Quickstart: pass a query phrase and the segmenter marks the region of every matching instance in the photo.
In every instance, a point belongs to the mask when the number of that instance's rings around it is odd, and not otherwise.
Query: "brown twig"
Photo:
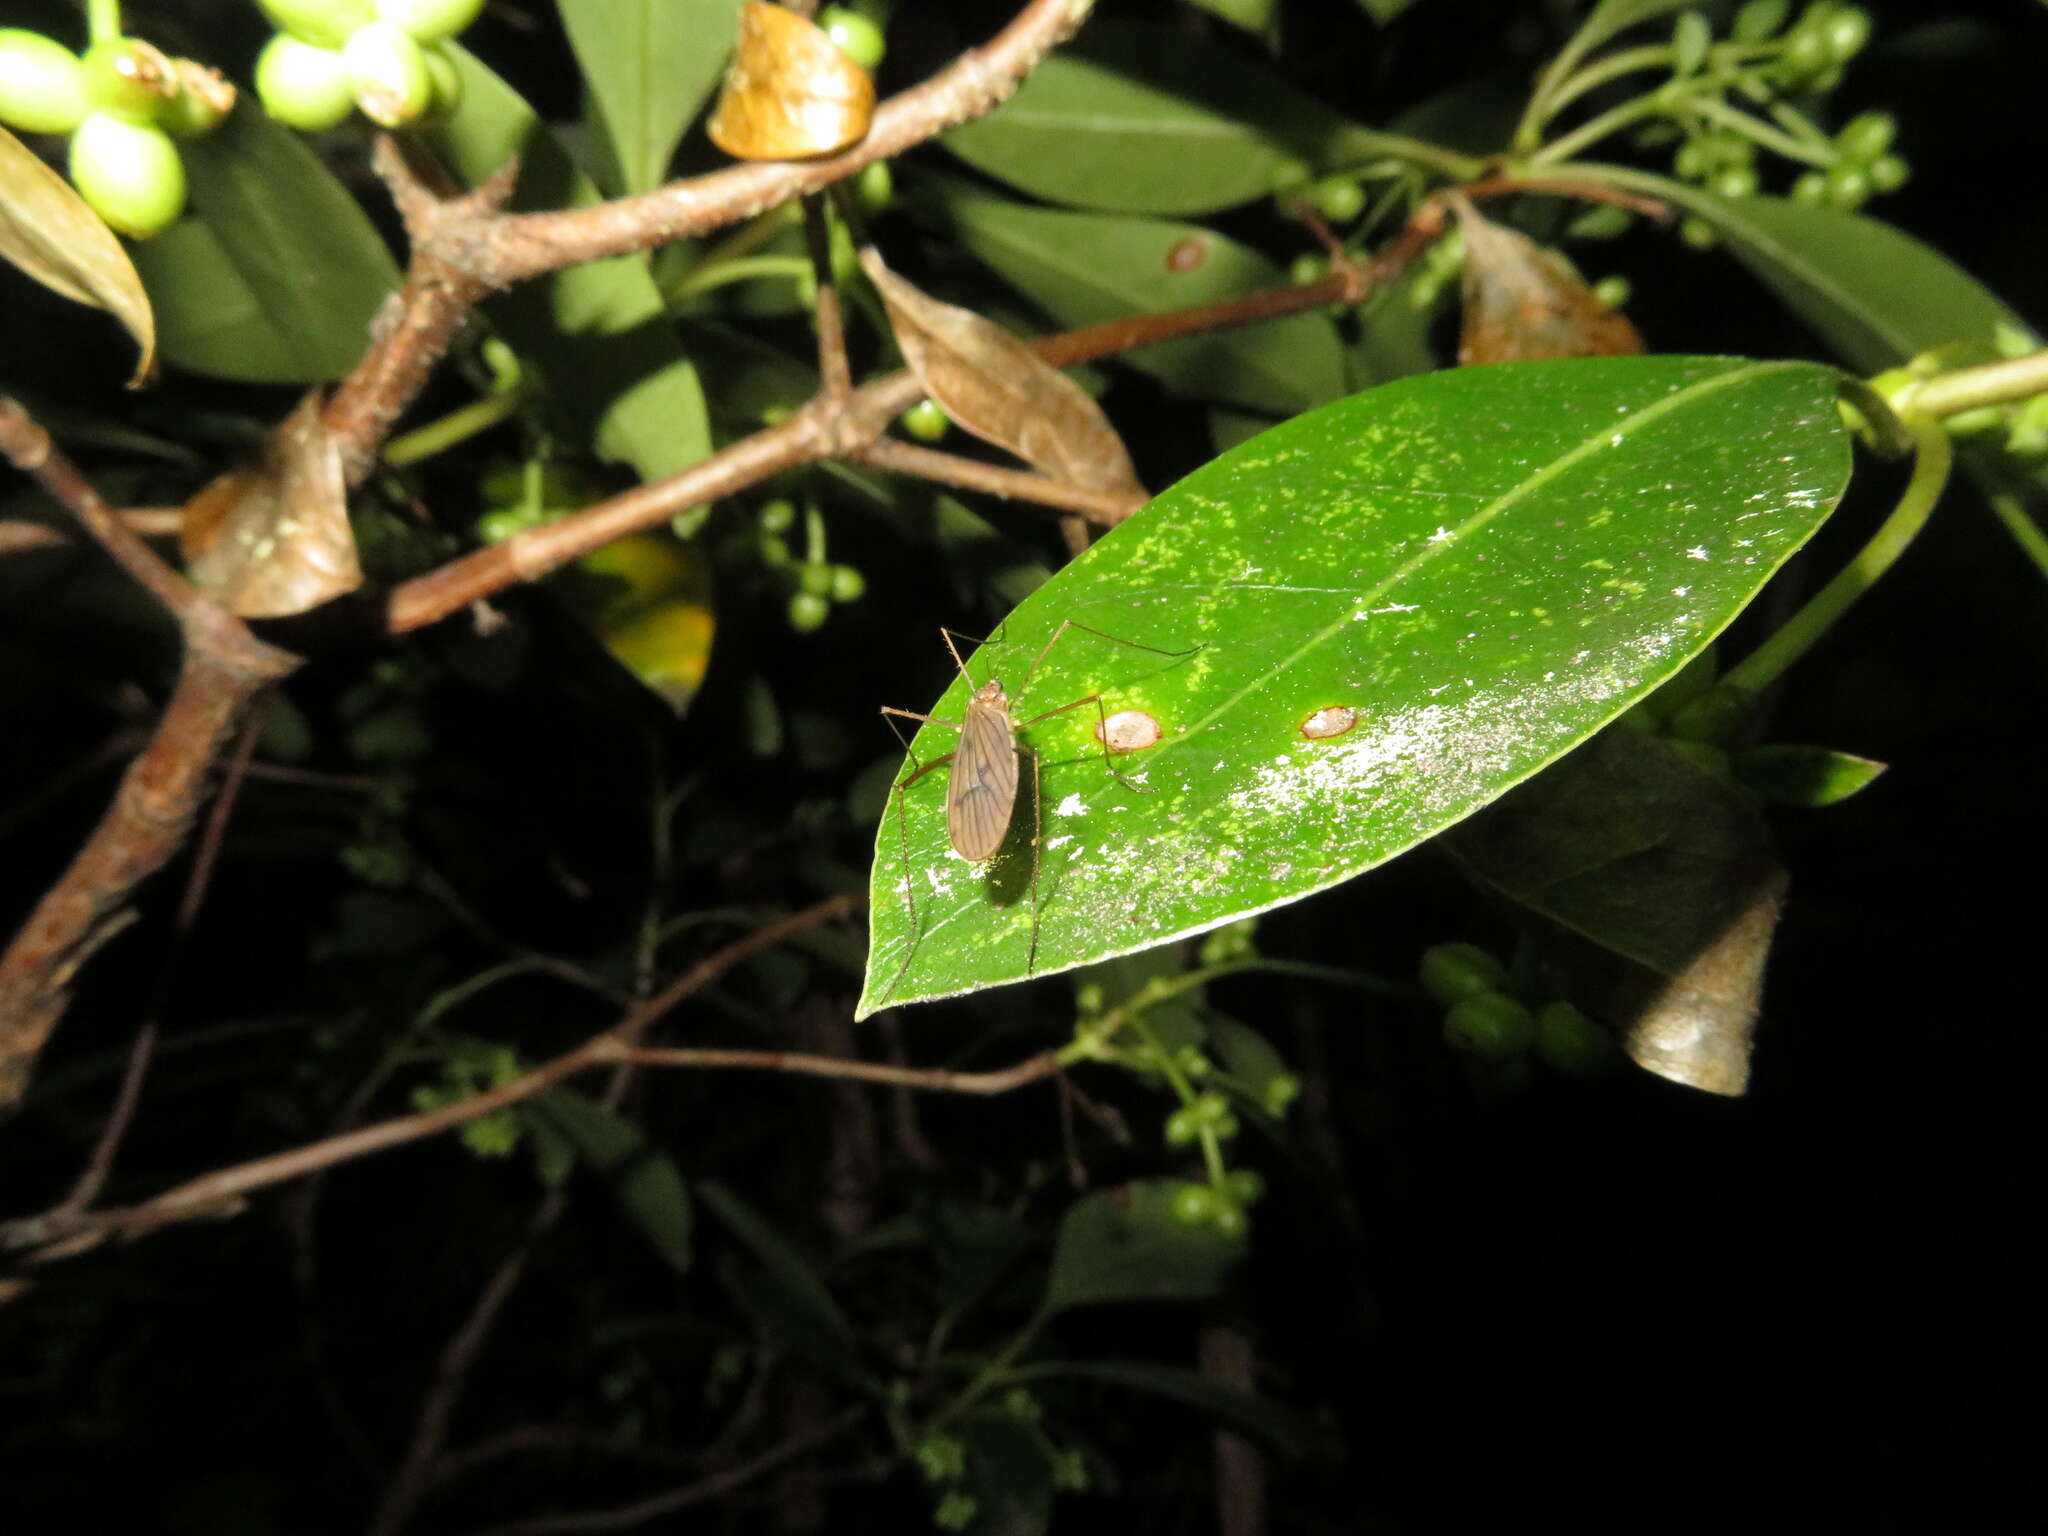
[[[83,962],[132,919],[127,904],[135,886],[162,867],[182,845],[207,791],[210,772],[254,696],[297,666],[297,658],[255,639],[243,624],[189,585],[121,520],[36,423],[15,402],[0,397],[0,452],[33,477],[128,574],[161,602],[179,624],[185,649],[178,683],[145,749],[130,762],[110,808],[67,870],[41,900],[0,959],[0,1107],[15,1105],[25,1093],[40,1051],[67,1005],[71,979]]]
[[[830,224],[824,203],[817,195],[807,195],[802,202],[807,247],[813,268],[816,295],[813,316],[819,355],[820,393],[828,402],[843,402],[852,390],[851,374],[844,329],[840,291],[831,260]]]
[[[1057,1054],[1047,1050],[1006,1068],[983,1072],[959,1072],[948,1069],[918,1069],[854,1060],[836,1056],[747,1049],[635,1047],[619,1051],[618,1059],[645,1067],[732,1068],[789,1073],[843,1081],[873,1082],[907,1089],[991,1096],[1057,1075],[1062,1069]]]
[[[1092,490],[1056,481],[1036,473],[1006,468],[885,438],[843,455],[847,460],[887,472],[910,476],[999,497],[1026,501],[1077,514],[1102,527],[1115,526],[1143,504],[1144,497]]]

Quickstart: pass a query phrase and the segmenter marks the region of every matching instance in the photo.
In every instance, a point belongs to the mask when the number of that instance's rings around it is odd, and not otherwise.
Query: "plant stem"
[[[1830,144],[1810,144],[1718,99],[1704,98],[1693,104],[1703,118],[1731,128],[1760,145],[1788,158],[1823,167],[1832,165],[1837,157]]]
[[[1511,141],[1518,150],[1532,150],[1539,144],[1541,129],[1573,101],[1604,84],[1630,73],[1669,66],[1675,52],[1669,45],[1653,45],[1619,52],[1587,67],[1547,98],[1540,101],[1533,97]]]
[[[1956,370],[1908,387],[1894,401],[1895,410],[1910,410],[1931,417],[1945,417],[1986,406],[2015,403],[2048,391],[2048,349],[2014,359]]]
[[[119,0],[86,0],[87,33],[89,44],[119,37],[123,34]]]
[[[763,278],[783,278],[798,280],[812,272],[811,262],[807,257],[774,255],[738,257],[721,263],[700,263],[671,285],[665,296],[668,303],[674,305],[726,285]]]
[[[1569,159],[1588,146],[1643,118],[1657,115],[1666,109],[1656,94],[1634,98],[1598,115],[1572,132],[1532,152],[1525,161],[1528,166],[1550,166]]]
[[[514,389],[482,397],[436,420],[390,440],[382,456],[388,467],[401,468],[423,461],[499,424],[516,412],[522,402],[522,394]]]
[[[1850,606],[1890,568],[1918,534],[1946,486],[1953,466],[1953,442],[1936,419],[1916,411],[1901,411],[1899,417],[1913,439],[1917,455],[1914,469],[1896,507],[1861,551],[1790,620],[1722,679],[1721,687],[1752,696],[1769,686],[1834,627]]]

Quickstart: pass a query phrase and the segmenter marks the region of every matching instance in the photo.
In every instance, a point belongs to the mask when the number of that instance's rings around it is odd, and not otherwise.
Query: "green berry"
[[[160,115],[160,126],[179,138],[198,138],[212,132],[233,108],[238,94],[235,87],[218,71],[189,59],[173,59],[180,88]]]
[[[1359,182],[1351,177],[1330,177],[1317,182],[1308,189],[1308,197],[1322,216],[1334,223],[1349,223],[1362,215],[1365,205],[1365,193]]]
[[[1710,156],[1703,140],[1691,139],[1682,144],[1674,156],[1673,165],[1674,172],[1682,178],[1690,180],[1701,178],[1707,172]]]
[[[844,564],[831,567],[831,579],[829,595],[832,601],[843,604],[855,602],[864,596],[866,588],[864,576],[860,571]]]
[[[1519,1056],[1528,1049],[1535,1035],[1535,1018],[1522,1003],[1501,994],[1491,992],[1465,998],[1451,1007],[1444,1020],[1444,1037],[1450,1046],[1461,1053],[1496,1060]]]
[[[1889,193],[1899,190],[1911,177],[1911,167],[1903,157],[1893,154],[1887,154],[1879,157],[1869,165],[1867,173],[1872,190],[1881,193]]]
[[[1625,276],[1614,274],[1595,282],[1592,289],[1594,297],[1611,309],[1620,309],[1626,306],[1632,292],[1631,284]]]
[[[1852,211],[1868,200],[1872,191],[1871,178],[1862,167],[1843,160],[1830,168],[1826,174],[1828,204],[1843,211]]]
[[[73,52],[54,40],[27,29],[0,28],[0,121],[25,132],[67,134],[77,127],[89,110],[82,63]]]
[[[1730,200],[1737,200],[1755,195],[1759,186],[1759,179],[1756,172],[1748,166],[1729,166],[1716,173],[1710,185],[1712,191],[1717,195]]]
[[[759,513],[761,527],[769,532],[785,533],[793,527],[796,520],[797,510],[793,503],[785,499],[776,499],[763,504]]]
[[[1794,201],[1811,206],[1824,205],[1828,200],[1828,183],[1826,173],[1816,170],[1804,173],[1793,184],[1790,195]]]
[[[886,161],[876,161],[865,167],[855,179],[855,193],[862,209],[871,214],[880,212],[893,201],[893,175]]]
[[[1507,979],[1506,967],[1494,955],[1477,945],[1463,942],[1435,945],[1424,952],[1419,964],[1419,981],[1426,995],[1447,1008],[1466,998],[1496,992]]]
[[[1242,1207],[1219,1199],[1209,1223],[1220,1235],[1230,1239],[1240,1239],[1248,1229],[1248,1221]]]
[[[1182,1147],[1190,1145],[1198,1139],[1202,1127],[1201,1118],[1192,1103],[1178,1107],[1169,1117],[1164,1128],[1164,1140],[1169,1147]]]
[[[823,625],[829,616],[830,606],[826,598],[808,591],[798,591],[789,599],[787,611],[788,620],[793,630],[800,634],[812,633]]]
[[[420,44],[401,28],[389,22],[376,22],[362,28],[349,38],[342,51],[344,67],[358,106],[375,122],[384,127],[399,127],[419,119],[434,102],[433,81]]]
[[[1787,37],[1775,71],[1778,78],[1788,84],[1799,84],[1816,78],[1828,69],[1834,60],[1829,39],[1824,31],[1802,22],[1801,26]]]
[[[1174,1191],[1171,1203],[1172,1214],[1177,1221],[1190,1226],[1209,1225],[1215,1221],[1222,1204],[1212,1187],[1205,1184],[1184,1183]]]
[[[672,516],[670,523],[671,532],[678,538],[686,541],[695,538],[703,529],[713,512],[712,504],[702,504],[685,510]]]
[[[314,132],[332,128],[346,119],[354,110],[355,100],[340,52],[308,43],[284,32],[274,35],[258,57],[255,68],[255,88],[267,114],[300,131]]]
[[[1872,24],[1869,14],[1859,8],[1846,6],[1832,12],[1826,19],[1822,31],[1830,61],[1837,65],[1844,64],[1865,46],[1871,34]]]
[[[833,586],[832,567],[821,563],[807,563],[800,570],[798,577],[800,591],[824,599],[829,597]]]
[[[1583,240],[1604,240],[1618,237],[1626,233],[1632,224],[1631,216],[1627,210],[1612,204],[1597,204],[1577,214],[1572,220],[1567,231],[1569,238]]]
[[[69,152],[69,176],[83,198],[113,229],[137,239],[147,239],[170,225],[183,209],[186,193],[185,173],[176,145],[160,128],[97,112],[88,115],[73,134]]]
[[[764,531],[758,538],[757,551],[763,565],[770,569],[781,569],[787,567],[793,558],[787,541],[778,534]]]
[[[1537,1014],[1536,1053],[1552,1070],[1566,1076],[1592,1076],[1607,1072],[1618,1064],[1620,1054],[1613,1036],[1570,1003],[1559,1001],[1547,1005]]]
[[[1225,1177],[1224,1188],[1226,1196],[1233,1204],[1243,1207],[1254,1205],[1262,1198],[1266,1188],[1265,1181],[1257,1171],[1249,1168],[1231,1170]]]
[[[1835,141],[1838,152],[1847,159],[1866,164],[1874,161],[1891,147],[1896,131],[1896,120],[1890,113],[1873,111],[1860,114],[1850,120],[1837,134]]]
[[[92,111],[138,124],[155,122],[180,89],[176,67],[158,48],[138,38],[108,38],[89,47],[82,61],[85,95]]]
[[[375,0],[378,19],[398,26],[420,43],[440,42],[453,38],[470,26],[483,8],[483,0]]]
[[[1299,1096],[1302,1087],[1301,1080],[1293,1073],[1284,1072],[1276,1074],[1267,1080],[1262,1091],[1262,1106],[1267,1113],[1275,1117],[1284,1116],[1294,1100]]]
[[[925,442],[937,442],[943,438],[950,426],[950,420],[945,411],[933,400],[926,398],[904,412],[898,420],[908,435]]]
[[[1679,234],[1682,241],[1696,250],[1711,250],[1718,242],[1718,234],[1713,225],[1704,219],[1694,216],[1689,216],[1680,223]]]
[[[339,50],[355,32],[375,19],[377,8],[373,0],[257,0],[258,6],[279,29],[302,41],[324,47]]]
[[[1288,274],[1290,282],[1299,285],[1315,282],[1327,273],[1329,265],[1328,257],[1319,253],[1303,253],[1295,258],[1290,265]]]
[[[854,10],[837,6],[825,8],[818,13],[816,21],[832,41],[848,58],[862,69],[871,72],[880,66],[886,52],[886,43],[881,29],[869,18]]]
[[[533,519],[524,511],[508,508],[488,513],[479,518],[475,525],[476,534],[482,542],[490,544],[501,543],[533,526]]]
[[[1736,42],[1754,43],[1774,35],[1784,23],[1790,10],[1789,0],[1749,0],[1737,11],[1731,26],[1731,35]]]

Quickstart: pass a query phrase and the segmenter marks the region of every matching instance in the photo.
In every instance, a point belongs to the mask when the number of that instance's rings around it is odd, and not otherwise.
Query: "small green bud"
[[[346,74],[358,105],[371,120],[385,127],[398,127],[418,120],[434,102],[434,83],[419,43],[400,27],[390,22],[375,22],[356,31],[341,50]]]
[[[856,196],[862,209],[871,214],[880,212],[893,201],[893,176],[887,161],[876,161],[865,167],[855,180]]]
[[[1710,156],[1703,141],[1699,139],[1690,139],[1680,146],[1673,159],[1673,171],[1682,178],[1692,180],[1700,179],[1708,170]]]
[[[255,89],[268,115],[300,131],[315,132],[335,127],[353,113],[355,102],[340,51],[312,45],[284,32],[274,35],[258,57],[255,69]]]
[[[1632,293],[1632,286],[1625,276],[1615,274],[1601,279],[1593,285],[1592,291],[1596,299],[1611,309],[1620,309],[1625,307]]]
[[[832,601],[842,604],[856,602],[864,596],[866,589],[865,577],[857,568],[841,564],[830,567],[830,589],[828,594]]]
[[[70,139],[69,176],[84,200],[115,230],[137,239],[147,239],[172,224],[183,210],[186,194],[185,173],[176,145],[162,130],[150,124],[133,122],[97,111],[86,116]]]
[[[829,597],[833,587],[832,569],[829,565],[818,563],[805,563],[797,574],[801,592],[823,599]]]
[[[702,504],[675,514],[670,521],[671,532],[678,538],[686,541],[695,538],[705,526],[714,511],[712,504]]]
[[[1495,1060],[1519,1056],[1528,1049],[1535,1035],[1535,1018],[1523,1004],[1502,994],[1490,992],[1468,997],[1454,1004],[1446,1014],[1443,1030],[1447,1044],[1461,1053]]]
[[[218,71],[189,59],[172,60],[181,87],[160,114],[160,126],[179,138],[198,138],[212,132],[233,108],[238,94],[235,87]]]
[[[1308,197],[1322,216],[1334,223],[1349,223],[1362,215],[1365,205],[1365,193],[1357,179],[1342,176],[1325,178],[1308,188]]]
[[[1568,1002],[1558,1001],[1546,1005],[1537,1014],[1536,1054],[1554,1071],[1567,1076],[1595,1076],[1611,1070],[1620,1062],[1620,1052],[1613,1036]]]
[[[338,51],[355,32],[376,18],[375,0],[256,0],[259,7],[279,29],[302,41]]]
[[[808,591],[799,591],[791,596],[788,603],[787,614],[791,628],[800,634],[809,634],[821,627],[829,616],[830,606],[826,598]]]
[[[886,43],[883,32],[871,19],[855,10],[837,6],[821,9],[816,18],[817,24],[846,56],[863,70],[871,72],[878,68],[886,53]]]
[[[1577,214],[1572,220],[1567,231],[1569,238],[1585,240],[1602,240],[1616,238],[1626,233],[1633,222],[1628,210],[1612,204],[1597,204]]]
[[[1218,1198],[1209,1224],[1223,1237],[1234,1240],[1242,1238],[1248,1229],[1248,1220],[1243,1207]]]
[[[941,406],[927,397],[904,412],[898,421],[909,436],[927,442],[937,442],[943,438],[950,426],[950,420]]]
[[[1735,41],[1749,43],[1757,42],[1776,34],[1787,18],[1790,9],[1789,0],[1749,0],[1737,11],[1731,26],[1731,35]]]
[[[1911,177],[1911,169],[1908,160],[1895,154],[1885,154],[1873,161],[1868,168],[1868,176],[1871,187],[1878,193],[1888,193],[1896,191],[1903,187]]]
[[[1330,261],[1325,254],[1310,252],[1296,256],[1290,265],[1288,275],[1290,283],[1302,285],[1317,281],[1327,273]]]
[[[785,533],[793,527],[796,520],[797,510],[794,504],[786,499],[776,499],[763,504],[759,513],[761,527],[770,532]]]
[[[1793,184],[1790,195],[1794,201],[1810,206],[1820,206],[1828,203],[1829,189],[1826,173],[1814,169],[1803,174]]]
[[[1189,1226],[1207,1225],[1214,1222],[1222,1204],[1211,1186],[1198,1183],[1185,1183],[1174,1191],[1171,1204],[1172,1214],[1177,1221]]]
[[[142,39],[122,37],[105,39],[91,46],[82,59],[85,95],[93,111],[138,124],[154,123],[180,89],[177,69],[168,56]]]
[[[763,531],[757,539],[757,553],[763,565],[772,570],[786,568],[792,561],[793,557],[787,541],[779,534]]]
[[[1863,167],[1841,160],[1826,172],[1828,201],[1830,205],[1844,211],[1852,211],[1868,200],[1872,191],[1871,179]]]
[[[1240,1168],[1230,1171],[1224,1178],[1224,1192],[1231,1202],[1241,1207],[1246,1207],[1256,1204],[1264,1195],[1266,1188],[1265,1181],[1257,1171],[1249,1168]]]
[[[1870,14],[1856,7],[1846,6],[1833,11],[1827,18],[1822,31],[1830,61],[1837,65],[1843,64],[1860,52],[1869,40],[1872,28]]]
[[[1432,946],[1422,954],[1419,967],[1419,981],[1426,995],[1441,1005],[1448,1007],[1466,998],[1495,992],[1506,982],[1507,970],[1500,960],[1480,946],[1463,941]]]
[[[1889,112],[1873,111],[1859,114],[1842,127],[1836,136],[1835,142],[1839,153],[1845,158],[1866,164],[1875,160],[1890,148],[1896,132],[1896,120]]]
[[[1183,1147],[1193,1144],[1198,1138],[1202,1127],[1201,1118],[1197,1112],[1194,1104],[1184,1104],[1176,1109],[1169,1117],[1164,1128],[1164,1140],[1169,1147]]]
[[[1688,216],[1680,223],[1679,236],[1684,243],[1697,250],[1710,250],[1718,243],[1719,236],[1714,226],[1705,219],[1695,216]]]
[[[1729,166],[1716,173],[1711,182],[1711,190],[1717,195],[1730,200],[1737,200],[1752,196],[1758,191],[1759,179],[1756,172],[1748,166]]]
[[[88,102],[82,61],[65,46],[37,32],[16,28],[0,28],[0,121],[24,132],[66,134],[76,129],[91,109]]]
[[[1833,63],[1833,54],[1826,32],[1803,23],[1788,36],[1774,71],[1777,78],[1788,85],[1797,85],[1816,78]]]
[[[376,0],[376,12],[380,20],[398,26],[417,41],[423,43],[441,42],[455,37],[471,25],[483,9],[483,0]]]

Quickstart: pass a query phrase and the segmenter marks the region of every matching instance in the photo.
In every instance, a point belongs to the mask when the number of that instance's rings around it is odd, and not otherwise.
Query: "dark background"
[[[1275,1530],[1477,1531],[1532,1520],[1589,1531],[1969,1530],[2010,1509],[2029,1458],[2007,1408],[2037,1277],[2017,1256],[2039,1002],[2033,978],[2044,773],[2042,585],[1968,487],[1958,485],[1912,553],[1773,699],[1769,736],[1867,753],[1892,771],[1851,804],[1777,821],[1793,876],[1748,1098],[1725,1103],[1642,1077],[1482,1094],[1441,1047],[1432,1015],[1247,982],[1216,1000],[1269,1035],[1317,1085],[1291,1145],[1248,1150],[1271,1184],[1243,1288],[1214,1309],[1256,1340],[1265,1389],[1316,1424],[1315,1443],[1272,1469]],[[265,1192],[236,1220],[189,1226],[53,1267],[0,1315],[0,1525],[27,1533],[125,1512],[139,1531],[359,1530],[412,1424],[430,1363],[534,1204],[527,1162],[482,1163],[448,1139],[337,1169],[310,1214],[302,1192]],[[702,699],[672,723],[539,599],[507,604],[537,637],[510,688],[479,683],[460,634],[431,632],[380,651],[357,635],[316,633],[293,696],[315,727],[315,765],[347,772],[351,695],[381,655],[397,656],[435,749],[413,767],[405,836],[502,933],[601,964],[646,892],[649,789],[702,775],[678,822],[677,906],[808,901],[865,861],[869,831],[843,808],[845,783],[888,745],[865,734],[874,702],[929,698],[944,677],[930,629],[960,613],[950,579],[896,527],[874,518],[833,535],[872,589],[816,640],[794,638],[741,574],[722,588],[719,649]],[[166,1019],[170,1040],[110,1196],[136,1200],[195,1172],[322,1135],[398,1023],[495,955],[442,905],[415,890],[370,903],[335,853],[362,833],[359,802],[259,783],[248,789]],[[457,1444],[520,1423],[637,1424],[648,1439],[689,1449],[721,1423],[719,1347],[748,1337],[705,1261],[680,1281],[586,1188],[502,1319],[455,1422]],[[2039,176],[2048,8],[1874,4],[1879,37],[1838,100],[1897,111],[1915,181],[1871,210],[1939,247],[2036,323],[2048,321]],[[17,922],[100,813],[117,769],[94,753],[160,695],[172,661],[159,626],[83,553],[0,576],[0,925]],[[75,1176],[160,963],[180,865],[145,898],[145,921],[90,967],[24,1114],[0,1129],[0,1215],[39,1209]],[[631,1108],[690,1177],[723,1177],[788,1228],[815,1236],[830,1089],[775,1079],[646,1080]],[[1297,76],[1370,121],[1489,70],[1526,71],[1544,44],[1531,6],[1423,2],[1382,47],[1347,0],[1291,5]],[[277,414],[280,396],[175,377],[149,398],[120,396],[126,351],[104,327],[9,278],[1,374],[39,402],[123,417],[215,456],[226,420]],[[1266,921],[1262,946],[1405,976],[1427,943],[1507,938],[1428,850]],[[1059,1126],[1047,1091],[921,1109],[941,1170],[888,1164],[874,1186],[881,1215],[941,1191],[1012,1194],[1044,1220],[1058,1214]],[[1636,284],[1631,313],[1655,350],[1824,355],[1733,263],[1639,235],[1601,254]],[[1062,1499],[1056,1527],[1205,1528],[1207,1429],[1181,1410],[1105,1394],[1080,1426],[1121,1474],[1120,1490]],[[616,1503],[690,1474],[562,1455],[521,1459],[428,1507],[416,1529],[464,1529],[525,1510]],[[1057,979],[991,1002],[915,1008],[901,1020],[910,1059],[996,1065],[1060,1038],[1070,995]],[[755,966],[693,1030],[745,1041],[747,1012],[845,1016],[855,979],[818,964],[797,977]],[[916,1528],[919,1487],[841,1447],[817,1457],[832,1530]],[[461,1022],[537,1057],[606,1023],[606,1007],[542,981]],[[472,42],[553,111],[574,110],[546,8],[504,8]],[[1071,1351],[1193,1362],[1187,1308],[1080,1315],[1053,1340]],[[1182,407],[1125,379],[1108,401],[1155,486],[1200,461]],[[1132,1118],[1135,1150],[1082,1133],[1095,1182],[1157,1173],[1156,1102],[1115,1081],[1083,1081]],[[1883,514],[1882,471],[1786,579],[1815,585]],[[745,687],[760,675],[803,729],[768,759],[746,748]],[[774,1481],[696,1518],[724,1529],[793,1528]],[[1028,513],[993,512],[1021,549],[1052,549]],[[891,1326],[858,1269],[842,1276],[858,1316]],[[107,453],[112,484],[176,481]],[[206,7],[169,7],[173,22],[211,39]],[[375,1101],[394,1114],[424,1066]],[[461,470],[442,489],[460,530]]]

